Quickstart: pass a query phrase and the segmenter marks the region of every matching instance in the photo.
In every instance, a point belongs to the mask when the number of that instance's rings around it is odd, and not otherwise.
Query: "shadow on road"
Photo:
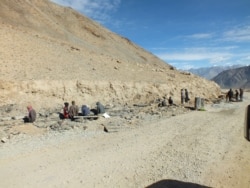
[[[153,184],[146,187],[147,188],[212,188],[210,187],[201,185],[193,183],[188,182],[184,182],[176,180],[163,180],[159,181]]]

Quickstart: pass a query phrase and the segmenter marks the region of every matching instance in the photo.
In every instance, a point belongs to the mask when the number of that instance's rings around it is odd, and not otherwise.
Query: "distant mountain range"
[[[226,70],[222,72],[212,79],[214,81],[222,88],[250,88],[250,66],[246,66],[242,67],[233,69]]]
[[[220,73],[226,70],[234,69],[237,68],[245,66],[243,65],[235,65],[231,66],[220,66],[206,67],[194,69],[193,68],[186,71],[188,71],[189,72],[197,75],[207,79],[210,80],[215,77]]]

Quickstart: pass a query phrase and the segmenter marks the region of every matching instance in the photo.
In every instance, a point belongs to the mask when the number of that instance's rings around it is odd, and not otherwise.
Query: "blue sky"
[[[239,64],[246,65],[250,65],[250,0],[50,0],[64,6],[71,7],[76,10],[101,24],[110,30],[130,40],[178,69],[184,69]]]

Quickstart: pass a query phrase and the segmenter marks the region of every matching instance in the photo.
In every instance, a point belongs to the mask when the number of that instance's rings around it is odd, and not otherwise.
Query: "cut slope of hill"
[[[173,95],[175,100],[179,101],[179,93],[181,88],[187,88],[190,92],[190,97],[199,96],[209,99],[217,96],[220,91],[219,86],[214,83],[190,74],[183,73],[178,71],[158,58],[127,39],[116,34],[110,31],[93,21],[71,9],[59,6],[47,0],[0,0],[0,36],[1,42],[0,57],[1,59],[0,64],[1,68],[0,73],[0,86],[2,90],[0,97],[1,104],[10,103],[18,103],[22,104],[31,103],[36,103],[37,106],[43,105],[48,106],[56,104],[60,104],[64,101],[74,99],[78,102],[87,101],[91,103],[97,100],[101,100],[107,102],[113,100],[125,102],[135,99],[148,100],[165,95]]]
[[[223,88],[250,88],[250,66],[244,66],[246,67],[242,67],[234,69],[224,71],[214,78],[212,80],[216,82],[218,84]]]

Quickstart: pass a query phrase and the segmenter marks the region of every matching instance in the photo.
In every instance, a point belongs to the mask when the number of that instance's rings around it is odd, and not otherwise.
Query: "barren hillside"
[[[234,89],[242,88],[246,88],[244,89],[250,88],[250,66],[245,66],[243,67],[237,68],[229,70],[224,71],[212,79],[214,81],[219,84],[222,88],[236,88]]]
[[[1,104],[16,104],[25,105],[28,103],[35,103],[37,108],[41,106],[50,107],[56,104],[60,104],[64,101],[74,99],[78,102],[82,102],[87,101],[91,103],[97,100],[108,102],[112,100],[116,100],[122,102],[129,102],[135,100],[153,100],[154,98],[171,95],[178,102],[181,88],[187,88],[190,92],[190,97],[200,96],[209,99],[216,97],[220,91],[219,86],[214,83],[190,74],[183,73],[176,70],[152,54],[146,51],[129,40],[114,33],[75,11],[69,8],[59,6],[47,0],[0,0],[0,37],[1,41],[0,56],[0,89],[1,87],[0,100]]]

